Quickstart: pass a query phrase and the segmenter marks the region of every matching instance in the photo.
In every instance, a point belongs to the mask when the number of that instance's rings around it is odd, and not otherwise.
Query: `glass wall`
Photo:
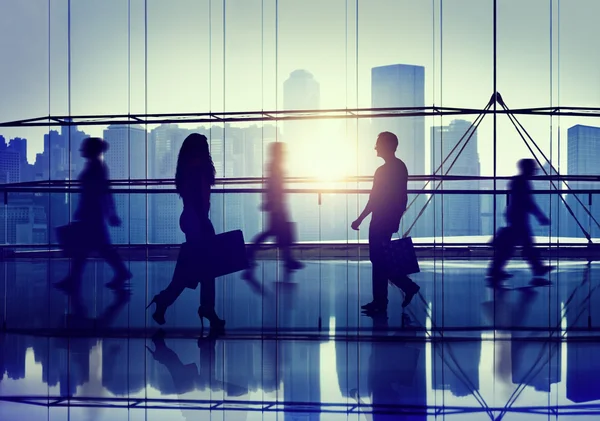
[[[600,212],[593,193],[600,131],[593,109],[600,103],[598,69],[600,53],[594,46],[594,18],[600,11],[600,4],[592,0],[567,3],[556,0],[508,1],[457,0],[418,2],[406,0],[201,0],[183,0],[173,3],[154,0],[103,1],[35,0],[24,2],[13,0],[0,3],[0,55],[5,63],[0,80],[0,187],[5,194],[0,213],[0,245],[48,245],[56,243],[54,228],[72,218],[78,199],[76,180],[85,163],[78,150],[86,136],[101,136],[111,145],[104,157],[115,185],[115,200],[123,225],[110,231],[117,244],[158,244],[182,242],[177,220],[182,206],[172,184],[179,147],[188,133],[201,132],[208,137],[219,180],[213,194],[212,217],[218,230],[242,228],[248,240],[264,227],[259,208],[269,142],[286,142],[291,209],[300,242],[346,242],[366,238],[366,229],[357,234],[348,227],[366,201],[372,173],[382,163],[373,149],[377,133],[390,130],[399,136],[398,156],[406,162],[410,173],[411,207],[403,220],[403,233],[421,215],[409,233],[419,241],[486,243],[503,220],[507,179],[517,172],[517,160],[535,155],[543,169],[538,174],[570,176],[569,183],[535,181],[540,207],[552,217],[552,225],[535,231],[552,242],[583,240],[585,231],[600,237]],[[495,91],[501,94],[502,101],[490,101]],[[333,118],[330,109],[344,110]],[[432,181],[431,175],[451,176]],[[566,204],[581,223],[577,225]],[[579,189],[579,197],[567,190]]]

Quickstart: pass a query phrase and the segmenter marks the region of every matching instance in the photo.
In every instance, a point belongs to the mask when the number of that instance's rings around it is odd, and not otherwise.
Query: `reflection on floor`
[[[501,288],[490,288],[484,279],[486,261],[421,261],[422,272],[412,277],[422,288],[404,314],[401,309],[402,293],[391,286],[388,316],[368,317],[360,314],[360,305],[370,300],[370,264],[366,262],[331,261],[310,262],[290,279],[284,279],[277,261],[263,261],[256,272],[264,294],[260,295],[237,274],[219,279],[217,313],[228,321],[224,336],[212,337],[200,330],[196,312],[199,291],[188,290],[167,313],[167,324],[160,331],[144,308],[149,298],[170,282],[174,261],[130,261],[134,277],[128,290],[114,292],[103,287],[112,275],[104,263],[89,262],[82,292],[68,296],[50,286],[66,273],[68,262],[58,259],[0,261],[0,315],[4,328],[0,333],[0,420],[25,419],[163,420],[180,419],[266,420],[277,419],[363,420],[398,419],[513,419],[589,417],[600,416],[600,319],[597,288],[600,265],[576,261],[552,262],[559,267],[549,276],[550,286],[532,282],[526,264],[517,261],[509,269],[515,276]]]

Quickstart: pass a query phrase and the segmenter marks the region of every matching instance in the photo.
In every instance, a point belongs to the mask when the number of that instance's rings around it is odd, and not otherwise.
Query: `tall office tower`
[[[434,171],[440,167],[438,174],[453,175],[480,176],[480,164],[477,149],[477,132],[475,131],[464,149],[458,154],[465,141],[451,154],[450,153],[470,127],[471,123],[464,120],[453,120],[449,126],[437,126],[431,127],[431,165]],[[456,236],[481,235],[480,196],[472,194],[459,195],[453,194],[435,195],[430,205],[434,206],[435,223],[434,236]],[[444,181],[441,188],[455,190],[479,190],[479,181]],[[444,164],[441,163],[449,156]]]
[[[176,125],[168,124],[159,126],[151,131],[148,144],[149,160],[148,165],[150,177],[154,179],[174,179],[179,151],[184,140],[191,131],[180,128]],[[155,193],[148,196],[149,207],[148,212],[148,222],[149,242],[170,244],[184,242],[184,236],[179,227],[179,218],[184,205],[176,193],[162,194]],[[160,189],[164,187],[154,187]]]
[[[20,178],[21,165],[20,156],[18,152],[6,148],[1,150],[0,151],[0,184],[9,183],[17,183],[21,181]]]
[[[567,147],[568,151],[568,174],[572,176],[579,175],[599,175],[598,162],[600,162],[600,128],[581,125],[575,125],[568,129]],[[573,195],[567,195],[567,201],[581,225],[594,237],[600,236],[600,229],[577,201]],[[593,217],[600,222],[600,195],[579,194],[577,198],[590,210]],[[600,184],[597,182],[585,181],[569,182],[571,189],[600,189]],[[568,220],[568,235],[574,237],[583,237],[583,233],[571,216]]]
[[[284,83],[284,91],[283,104],[285,110],[315,110],[320,108],[320,86],[311,73],[303,69],[299,69],[293,71]],[[293,121],[291,123],[298,123]]]
[[[11,139],[7,148],[17,152],[18,152],[21,158],[21,162],[23,163],[27,163],[27,139],[17,137],[12,139]]]
[[[142,180],[146,178],[147,165],[146,158],[146,132],[144,128],[138,125],[110,125],[103,133],[104,139],[109,145],[109,150],[105,153],[104,159],[109,169],[109,174],[112,180]],[[139,244],[146,243],[147,207],[146,195],[135,193],[131,194],[117,194],[113,195],[117,212],[123,223],[120,227],[111,227],[111,237],[113,242],[119,244]],[[130,188],[139,189],[140,187],[134,185]],[[119,186],[120,190],[127,186]]]
[[[20,173],[19,177],[21,182],[28,181],[32,181],[32,173],[31,173],[27,158],[27,139],[17,137],[12,139],[11,139],[8,146],[8,150],[14,151],[18,153],[20,158]]]
[[[319,120],[310,119],[299,121],[285,121],[283,129],[283,139],[287,144],[287,171],[289,176],[313,176],[310,159],[322,148]],[[311,73],[305,70],[294,70],[283,84],[283,101],[285,110],[316,110],[320,108],[320,86]],[[316,196],[308,195],[290,195],[289,202],[293,219],[297,222],[297,233],[299,241],[314,241],[319,239],[319,219],[318,204]]]
[[[36,158],[36,173],[42,173],[43,179],[62,180],[68,179],[69,173],[69,160],[70,156],[67,143],[68,139],[64,138],[58,131],[52,130],[49,133],[44,135],[44,146],[43,157],[40,157],[39,166]]]
[[[375,108],[398,107],[421,107],[425,106],[424,81],[425,70],[423,66],[400,64],[396,64],[371,68],[371,106]],[[361,139],[360,143],[361,153],[373,155],[373,149],[377,136],[380,132],[387,131],[394,133],[398,138],[399,143],[396,155],[406,163],[409,175],[425,175],[425,119],[421,117],[378,118],[372,120],[372,135],[370,139]],[[414,221],[426,201],[426,197],[422,194],[407,211],[402,219],[401,231],[406,230]],[[431,221],[426,221],[422,216],[410,233],[414,237],[431,235]],[[376,167],[383,163],[374,160],[372,166],[364,166],[363,170],[368,174],[373,174]],[[409,189],[422,189],[425,182],[409,182]],[[415,195],[409,195],[409,204],[413,199]]]

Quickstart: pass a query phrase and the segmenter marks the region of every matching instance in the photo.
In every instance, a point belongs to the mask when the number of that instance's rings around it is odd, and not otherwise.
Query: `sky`
[[[3,0],[0,5],[0,118],[2,122],[48,115],[63,115],[264,110],[283,109],[283,82],[294,69],[308,69],[320,84],[321,108],[371,107],[370,69],[375,66],[400,63],[425,66],[425,105],[483,108],[493,92],[493,0],[302,0],[179,0],[168,2],[157,0],[107,0],[100,2],[89,0]],[[497,87],[510,108],[557,106],[598,106],[600,102],[600,52],[596,47],[594,30],[600,10],[600,1],[561,2],[557,0],[506,0],[498,2],[497,59]],[[539,117],[519,118],[547,155],[566,172],[566,129],[575,124],[599,125],[593,118]],[[529,153],[505,116],[498,117],[498,174],[514,174],[515,162]],[[492,118],[488,115],[477,132],[482,174],[493,174]],[[2,128],[0,134],[28,138],[30,163],[42,149],[44,128]],[[453,116],[426,118],[426,155],[429,148],[429,126],[449,124]],[[103,127],[79,127],[90,134],[100,135]],[[352,147],[356,144],[352,139],[339,139]]]

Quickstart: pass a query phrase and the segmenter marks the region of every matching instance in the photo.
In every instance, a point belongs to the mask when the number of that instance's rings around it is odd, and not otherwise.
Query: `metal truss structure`
[[[87,397],[31,396],[24,395],[20,396],[0,396],[0,402],[8,402],[53,408],[95,407],[100,408],[152,410],[163,409],[186,411],[190,410],[203,411],[245,411],[269,413],[287,413],[360,414],[385,414],[403,416],[440,416],[464,414],[484,414],[491,419],[499,419],[508,414],[525,414],[555,416],[580,415],[600,415],[600,404],[542,406],[476,407],[436,405],[409,405],[375,404],[359,402],[346,402],[331,403],[317,402],[311,402],[220,400],[162,399],[118,397],[107,398],[103,397]]]
[[[408,107],[267,111],[171,114],[142,114],[58,116],[48,116],[0,123],[1,127],[55,126],[130,124],[200,123],[218,124],[296,120],[382,118],[402,118],[420,116],[477,115],[469,128],[431,175],[410,176],[409,181],[425,181],[424,188],[409,190],[409,194],[427,196],[427,201],[408,231],[413,227],[435,195],[466,195],[493,195],[494,210],[496,206],[496,196],[506,194],[506,190],[497,190],[496,181],[507,177],[498,177],[494,172],[494,177],[454,176],[448,174],[486,115],[492,114],[494,119],[494,163],[496,159],[496,116],[503,114],[507,116],[537,162],[543,168],[543,160],[550,165],[550,173],[538,179],[551,181],[552,190],[536,190],[537,194],[557,195],[573,218],[588,241],[592,243],[591,235],[577,218],[563,195],[570,193],[599,229],[600,224],[592,214],[590,208],[593,194],[598,193],[599,189],[574,190],[566,183],[567,177],[560,175],[521,123],[517,120],[516,115],[565,116],[600,117],[600,108],[572,107],[550,107],[509,109],[499,92],[494,92],[483,109],[443,107]],[[4,195],[4,205],[8,203],[10,193],[78,193],[79,183],[75,181],[49,181],[0,185],[0,190]],[[114,193],[137,194],[155,194],[175,193],[173,180],[146,180],[115,180],[111,182]],[[213,192],[219,194],[262,193],[263,178],[250,178],[221,179]],[[358,183],[371,181],[371,177],[350,177],[339,181],[346,184],[345,188],[313,188],[287,189],[291,193],[306,193],[317,194],[320,205],[322,194],[366,194],[370,190],[363,188],[348,188],[347,183]],[[490,180],[493,184],[493,189],[441,189],[443,181]],[[575,176],[568,177],[572,181],[600,181],[600,176]],[[315,179],[298,178],[288,180],[292,183],[313,183]],[[581,201],[580,195],[588,195],[588,207]],[[407,209],[416,202],[414,196]],[[250,184],[258,186],[253,188],[243,187]],[[428,187],[433,182],[434,186]]]
[[[523,108],[509,110],[501,109],[487,109],[428,106],[423,107],[356,108],[291,110],[270,110],[230,112],[170,113],[85,115],[50,115],[12,121],[0,122],[0,127],[79,126],[107,125],[116,124],[127,125],[140,124],[144,125],[202,123],[206,124],[245,123],[309,120],[394,118],[411,117],[435,117],[465,115],[491,114],[502,115],[510,114],[519,115],[586,117],[600,117],[600,108],[592,107],[577,107],[567,106]]]

